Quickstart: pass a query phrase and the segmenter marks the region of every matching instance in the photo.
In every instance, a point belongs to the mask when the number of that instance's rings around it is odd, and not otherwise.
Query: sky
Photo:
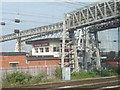
[[[24,3],[24,0],[9,0],[9,3],[8,0],[2,0],[2,2],[0,2],[0,20],[1,22],[5,22],[7,24],[4,26],[0,26],[0,36],[3,35],[5,35],[13,33],[15,29],[23,30],[27,30],[38,27],[51,24],[53,23],[57,23],[58,22],[63,21],[64,15],[64,14],[72,11],[84,6],[86,6],[90,4],[95,2],[96,1],[102,1],[100,0],[66,0],[43,0],[45,1],[37,0],[26,0]],[[3,51],[11,52],[15,51],[15,40],[10,40],[12,41],[8,41],[0,43],[0,52]],[[30,48],[32,48],[25,45],[23,46],[26,46],[22,49],[25,51],[30,51]],[[15,19],[19,19],[20,21],[20,23],[15,23],[14,21]],[[108,43],[106,43],[110,45],[109,46],[113,44]],[[115,44],[111,47],[113,47],[117,44]],[[116,37],[114,36],[115,38],[113,39],[116,39],[117,35]],[[106,36],[101,36],[104,37],[106,38]],[[115,30],[111,31],[114,32],[114,31]],[[103,33],[100,34],[103,35]],[[105,48],[102,46],[101,46],[101,47]]]
[[[0,12],[3,15],[0,18],[1,22],[5,22],[7,24],[4,26],[0,26],[1,31],[0,35],[5,35],[13,33],[15,29],[23,30],[27,30],[33,28],[42,26],[47,25],[58,22],[63,21],[64,15],[64,14],[74,10],[81,7],[82,7],[94,2],[87,2],[77,3],[75,2],[69,3],[69,1],[61,2],[21,2],[18,0],[18,2],[2,2],[2,8]],[[13,41],[9,41],[0,43],[2,50],[0,51],[14,51],[15,49],[15,40],[11,40]],[[15,19],[18,19],[22,22],[18,23],[15,23],[14,21]],[[24,48],[25,50],[28,48]]]

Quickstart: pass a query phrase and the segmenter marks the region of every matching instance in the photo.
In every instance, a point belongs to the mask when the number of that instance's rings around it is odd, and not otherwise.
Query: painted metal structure
[[[74,47],[73,46],[74,58],[76,58],[72,61],[74,61],[74,71],[79,71],[79,67],[77,55],[77,51],[78,49],[82,51],[84,51],[83,54],[83,66],[86,71],[88,68],[88,59],[90,59],[90,63],[94,64],[92,66],[92,68],[99,68],[101,67],[100,63],[99,46],[98,37],[97,32],[103,30],[110,28],[120,27],[120,0],[109,0],[106,2],[101,2],[92,4],[76,10],[69,13],[66,13],[64,16],[64,21],[49,25],[31,29],[23,31],[21,31],[17,34],[15,33],[7,35],[1,36],[0,38],[0,42],[2,42],[17,39],[17,43],[19,43],[17,46],[18,51],[20,52],[21,50],[21,46],[19,42],[21,42],[30,39],[42,36],[47,36],[51,34],[52,35],[57,33],[62,32],[62,46],[61,67],[65,67],[64,60],[66,56],[64,50],[66,45],[65,41],[69,38],[71,40]],[[76,39],[75,35],[75,31],[78,31],[78,28],[80,32],[81,32],[78,39]],[[70,34],[72,34],[72,37],[70,37]],[[69,46],[70,44],[68,43],[67,45]],[[97,63],[95,64],[92,63]],[[70,58],[72,58],[71,56]],[[76,44],[77,43],[79,44]]]

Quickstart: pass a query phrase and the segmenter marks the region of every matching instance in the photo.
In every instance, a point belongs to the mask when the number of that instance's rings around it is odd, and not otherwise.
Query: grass
[[[11,73],[10,73],[6,75],[6,76],[2,78],[2,82],[3,86],[17,85],[26,84],[42,83],[52,82],[61,81],[62,81],[62,70],[58,68],[57,68],[55,72],[56,72],[56,77],[54,78],[48,78],[47,80],[47,75],[43,73],[41,73],[35,76],[30,75],[22,72],[17,72],[19,71]],[[120,68],[108,68],[110,69],[95,70],[89,70],[87,71],[81,70],[78,72],[72,72],[71,75],[71,80],[81,79],[88,78],[95,78],[99,77],[112,76],[120,75]]]

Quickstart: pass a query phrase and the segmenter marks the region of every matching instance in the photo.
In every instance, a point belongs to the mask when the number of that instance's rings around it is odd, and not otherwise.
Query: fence
[[[58,65],[51,65],[49,66],[27,66],[23,67],[9,68],[2,68],[0,71],[0,75],[1,73],[0,77],[2,77],[7,74],[12,72],[17,71],[27,73],[32,75],[36,75],[40,73],[44,73],[48,76],[46,77],[49,78],[55,77],[55,72],[56,68],[60,68],[60,66]]]

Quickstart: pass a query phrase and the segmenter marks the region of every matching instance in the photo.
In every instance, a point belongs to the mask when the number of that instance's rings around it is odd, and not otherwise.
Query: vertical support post
[[[68,32],[71,33],[71,37],[73,44],[74,56],[75,65],[74,63],[75,67],[74,71],[77,72],[79,71],[79,66],[77,53],[77,46],[75,36],[74,30],[70,31],[72,32]]]
[[[87,38],[86,40],[87,31],[85,27],[84,34],[84,41],[85,39],[84,44],[84,57],[83,62],[84,70],[87,70],[87,51],[86,46],[86,42]]]
[[[120,27],[118,27],[118,51],[120,54]]]
[[[65,52],[65,44],[66,32],[66,27],[65,18],[65,14],[64,16],[63,27],[62,40],[62,51],[61,64],[61,68],[65,67],[64,66],[64,62]]]
[[[79,34],[78,41],[78,49],[83,50],[83,30],[79,30]],[[81,41],[82,39],[82,43]]]
[[[17,52],[21,52],[21,45],[22,47],[21,43],[21,39],[20,35],[19,30],[15,30],[14,33],[16,33],[17,38],[15,50]]]
[[[97,69],[101,68],[100,55],[99,51],[98,47],[99,49],[98,37],[98,36],[97,32],[93,33],[95,34],[95,38],[96,48],[96,56],[97,54],[96,59],[97,59],[96,63],[96,67]]]

